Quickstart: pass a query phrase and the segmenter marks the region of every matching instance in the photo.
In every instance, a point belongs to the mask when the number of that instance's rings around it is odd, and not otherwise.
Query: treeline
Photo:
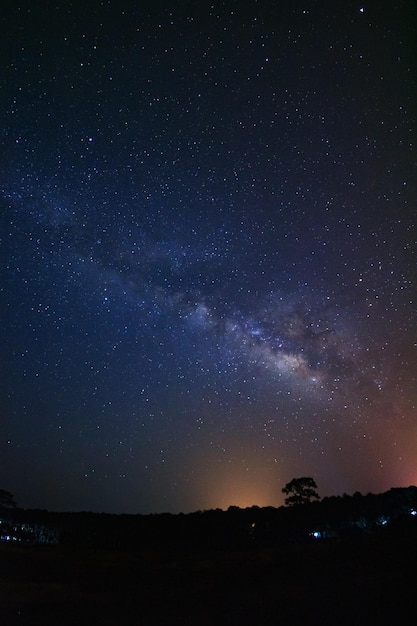
[[[57,513],[46,511],[16,509],[0,512],[3,537],[29,543],[55,543],[74,548],[133,550],[177,550],[193,552],[197,550],[235,550],[253,547],[282,546],[325,540],[341,540],[379,533],[417,533],[417,487],[406,488],[395,488],[381,494],[359,494],[327,497],[318,502],[279,508],[254,506],[243,509],[231,507],[226,511],[219,509],[200,511],[187,514],[119,515],[91,513]]]

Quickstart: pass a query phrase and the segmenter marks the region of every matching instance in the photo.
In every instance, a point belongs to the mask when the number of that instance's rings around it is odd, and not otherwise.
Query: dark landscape
[[[183,515],[110,515],[87,513],[52,513],[44,511],[23,511],[5,512],[2,527],[8,526],[12,534],[2,537],[0,548],[1,596],[0,621],[6,625],[133,624],[143,625],[196,624],[401,624],[414,615],[417,607],[415,588],[415,566],[417,554],[417,487],[392,489],[386,493],[325,498],[320,502],[292,507],[213,510]]]

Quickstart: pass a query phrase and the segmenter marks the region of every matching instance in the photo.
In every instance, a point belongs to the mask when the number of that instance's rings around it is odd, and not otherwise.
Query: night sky
[[[282,487],[295,476],[314,476],[321,496],[376,492],[417,483],[416,205],[417,13],[414,0],[358,2],[297,1],[181,2],[65,1],[26,2],[7,1],[1,12],[0,170],[1,270],[1,326],[0,487],[11,491],[20,507],[133,513],[184,512],[220,507],[283,504]]]

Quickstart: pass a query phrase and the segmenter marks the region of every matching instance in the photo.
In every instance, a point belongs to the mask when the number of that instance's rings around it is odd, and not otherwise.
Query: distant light
[[[311,536],[317,539],[322,537],[320,536],[322,536],[320,531],[313,531],[315,532],[311,532],[310,535]]]
[[[417,515],[417,511],[415,509],[411,509],[410,512],[410,513],[412,516],[416,516]]]

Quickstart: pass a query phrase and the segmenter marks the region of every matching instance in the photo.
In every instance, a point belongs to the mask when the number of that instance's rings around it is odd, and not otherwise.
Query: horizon
[[[208,508],[194,509],[187,511],[171,511],[167,510],[142,512],[140,511],[126,511],[114,512],[103,510],[93,510],[89,509],[75,510],[58,510],[45,507],[24,507],[16,503],[16,508],[7,510],[27,511],[63,514],[86,514],[109,515],[130,515],[134,516],[171,515],[192,515],[198,513],[204,513],[212,511],[217,511],[226,512],[232,509],[240,509],[242,510],[254,508],[272,508],[276,509],[283,508],[291,508],[291,505],[283,503],[278,505],[270,504],[256,505],[258,504],[241,505],[231,504],[226,507],[212,507]],[[353,498],[359,495],[362,497],[383,495],[393,490],[406,490],[412,488],[417,489],[417,485],[412,484],[405,486],[393,486],[383,491],[375,493],[371,492],[363,493],[357,490],[353,493],[331,494],[320,496],[318,499],[306,504],[318,504],[329,498]]]

